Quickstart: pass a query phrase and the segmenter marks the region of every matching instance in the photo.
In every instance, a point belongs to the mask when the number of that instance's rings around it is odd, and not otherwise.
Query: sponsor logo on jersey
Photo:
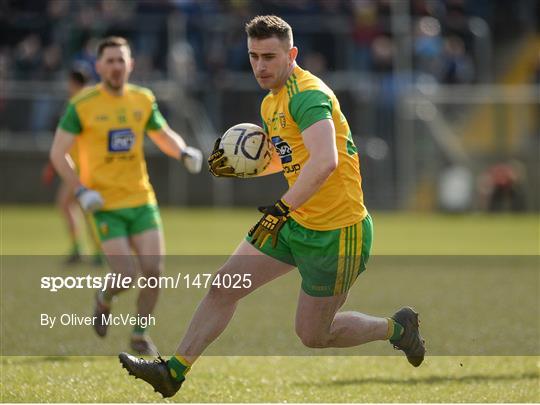
[[[300,164],[297,163],[292,165],[283,166],[283,169],[285,173],[294,173],[299,172],[301,168]]]
[[[280,137],[278,136],[273,136],[272,138],[272,142],[274,146],[280,157],[282,165],[283,164],[290,163],[292,160],[292,149],[289,144]]]
[[[108,116],[104,114],[100,114],[95,117],[95,120],[98,122],[102,122],[110,120]]]
[[[130,128],[124,128],[120,129],[110,130],[108,134],[108,152],[126,152],[130,151],[135,141],[135,136]]]

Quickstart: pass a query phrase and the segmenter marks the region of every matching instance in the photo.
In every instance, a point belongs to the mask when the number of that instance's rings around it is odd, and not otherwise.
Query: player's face
[[[291,47],[287,41],[283,41],[275,37],[264,39],[248,38],[248,49],[251,66],[255,77],[261,88],[269,90],[278,90],[285,84],[289,76],[298,52],[297,47]]]
[[[129,50],[130,49],[124,46],[105,47],[101,56],[96,63],[96,69],[101,78],[101,81],[108,87],[113,90],[121,90],[128,80],[128,79],[133,67],[133,61]]]

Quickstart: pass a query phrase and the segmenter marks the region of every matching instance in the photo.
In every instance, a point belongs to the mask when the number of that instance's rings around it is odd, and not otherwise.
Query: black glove
[[[258,210],[264,214],[262,218],[252,227],[248,234],[252,238],[251,243],[257,247],[262,248],[270,236],[272,236],[272,246],[276,248],[278,240],[278,233],[288,219],[290,212],[290,207],[283,199],[279,199],[275,204],[270,206],[258,207]]]
[[[215,143],[212,153],[208,159],[209,170],[211,174],[217,177],[235,177],[234,167],[226,165],[227,159],[224,155],[224,150],[219,148],[221,138],[218,138]]]

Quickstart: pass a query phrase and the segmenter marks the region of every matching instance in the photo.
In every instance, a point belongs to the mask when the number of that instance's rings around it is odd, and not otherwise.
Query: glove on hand
[[[94,190],[89,189],[83,186],[80,186],[75,193],[75,195],[78,200],[80,204],[82,209],[86,212],[93,212],[98,210],[103,207],[104,201],[100,193]]]
[[[290,207],[282,198],[273,205],[269,206],[258,207],[258,210],[264,214],[262,218],[251,229],[247,234],[252,237],[251,244],[261,249],[271,235],[272,238],[272,247],[276,247],[278,240],[278,233],[288,219],[290,212]]]

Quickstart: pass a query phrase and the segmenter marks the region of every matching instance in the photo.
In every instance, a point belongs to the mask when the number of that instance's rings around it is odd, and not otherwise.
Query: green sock
[[[399,340],[400,339],[402,335],[404,330],[403,326],[398,323],[391,318],[387,318],[389,323],[388,327],[389,331],[388,334],[390,342],[394,342]]]
[[[71,254],[74,255],[79,255],[80,253],[80,246],[78,242],[79,241],[74,240],[72,243]]]
[[[96,264],[101,265],[105,263],[104,258],[100,252],[94,252],[92,260],[93,264]]]
[[[140,325],[135,325],[132,332],[135,335],[143,335],[146,331],[147,328]]]
[[[185,375],[189,372],[191,368],[191,364],[189,364],[182,356],[176,355],[167,360],[167,364],[170,373],[173,379],[179,382],[183,381],[185,379]]]

